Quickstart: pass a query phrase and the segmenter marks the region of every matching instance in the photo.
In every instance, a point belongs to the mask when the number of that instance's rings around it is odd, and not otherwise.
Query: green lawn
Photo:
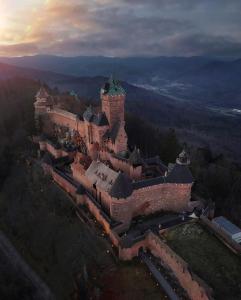
[[[241,258],[235,255],[214,236],[207,231],[200,223],[190,223],[188,224],[180,225],[168,231],[165,235],[169,246],[175,250],[190,266],[192,270],[214,289],[214,298],[219,300],[223,299],[228,300],[236,300],[241,299]]]

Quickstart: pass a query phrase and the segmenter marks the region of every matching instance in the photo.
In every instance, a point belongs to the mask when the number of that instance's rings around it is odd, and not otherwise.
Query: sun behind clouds
[[[0,56],[16,56],[35,54],[54,54],[71,56],[80,55],[93,55],[116,56],[150,55],[187,56],[210,55],[229,56],[241,53],[240,32],[240,20],[241,2],[237,0],[224,0],[212,1],[208,0],[198,1],[189,0],[185,1],[175,0],[169,1],[157,0],[46,0],[0,0]]]

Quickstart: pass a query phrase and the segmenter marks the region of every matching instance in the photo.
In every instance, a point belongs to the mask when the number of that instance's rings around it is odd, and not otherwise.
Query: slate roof
[[[183,165],[189,165],[190,163],[190,158],[188,152],[187,153],[186,149],[182,149],[184,150],[181,152],[176,160],[176,163]]]
[[[71,96],[76,98],[74,99],[78,99],[78,94],[74,91],[73,90],[69,93],[70,95]]]
[[[184,165],[175,164],[172,169],[167,176],[161,176],[143,180],[131,183],[134,189],[138,189],[154,185],[156,185],[164,183],[168,183],[185,184],[192,183],[194,180],[190,171],[188,167]]]
[[[113,141],[111,142],[115,142],[117,136],[119,131],[120,125],[118,122],[116,123],[115,123],[111,129],[106,131],[106,132],[103,137],[105,138],[109,138]]]
[[[105,84],[103,88],[101,90],[101,94],[113,96],[121,95],[125,95],[125,91],[123,87],[121,86],[119,81],[115,79],[111,76],[109,80]]]
[[[152,157],[145,159],[145,162],[149,165],[156,165],[160,166],[165,170],[169,169],[167,167],[162,161],[159,157],[160,156],[154,156],[156,157]]]
[[[128,197],[132,194],[133,190],[131,180],[126,174],[119,172],[118,176],[115,181],[111,188],[110,193],[111,196],[118,199],[122,198],[126,198]]]
[[[42,159],[42,162],[50,166],[52,166],[54,162],[54,158],[47,152],[46,151]]]
[[[120,172],[117,172],[113,170],[103,163],[101,162],[96,161],[92,161],[91,165],[89,167],[86,171],[85,174],[88,179],[92,184],[105,191],[111,196],[117,198],[117,199],[124,198],[128,197],[132,192],[133,190],[131,180],[128,176]]]
[[[82,195],[85,194],[85,188],[80,184],[77,189],[76,192],[78,195]]]
[[[89,122],[93,123],[98,126],[108,126],[109,124],[109,123],[106,116],[104,112],[101,112],[97,114],[94,113],[91,106],[89,106],[83,114],[83,119]]]
[[[109,124],[109,123],[106,116],[104,112],[100,112],[102,113],[99,113],[92,118],[92,121],[95,125],[100,126],[108,126]]]
[[[192,175],[189,169],[186,165],[175,164],[171,170],[168,174],[166,178],[166,182],[171,183],[178,183],[183,184],[192,183],[194,180]]]
[[[46,90],[42,85],[40,88],[40,89],[36,95],[36,97],[41,99],[42,98],[48,98],[49,96],[48,92]]]
[[[109,193],[110,190],[113,184],[118,176],[118,172],[117,172],[113,170],[103,163],[101,162],[96,161],[92,161],[91,165],[89,167],[86,171],[85,174],[86,176],[91,182],[94,186],[94,184],[99,187],[105,191]]]
[[[135,147],[133,151],[130,155],[129,160],[130,163],[135,166],[142,165],[143,161],[141,157],[140,150]]]
[[[138,189],[154,185],[156,185],[160,184],[165,183],[165,178],[164,176],[160,176],[158,177],[152,178],[139,181],[135,182],[132,183],[132,185],[134,189]]]
[[[85,111],[83,114],[83,118],[87,121],[90,122],[92,121],[94,117],[94,112],[93,114],[92,108],[90,105]]]

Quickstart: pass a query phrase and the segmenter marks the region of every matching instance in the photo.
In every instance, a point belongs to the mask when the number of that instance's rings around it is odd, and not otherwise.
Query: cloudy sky
[[[0,56],[16,56],[38,54],[53,54],[69,56],[84,55],[124,56],[147,55],[151,56],[166,55],[171,56],[175,55],[182,56],[203,55],[226,56],[241,56],[241,0],[236,0],[0,0]]]

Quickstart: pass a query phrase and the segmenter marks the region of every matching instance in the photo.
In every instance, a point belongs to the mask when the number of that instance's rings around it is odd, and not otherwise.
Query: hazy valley
[[[222,61],[204,57],[178,58],[159,57],[155,58],[117,58],[95,57],[80,57],[35,56],[31,57],[11,58],[0,58],[0,79],[23,77],[39,80],[48,84],[52,87],[57,87],[62,92],[74,90],[79,96],[95,102],[99,100],[99,88],[111,74],[122,80],[123,85],[127,92],[127,110],[159,126],[167,128],[175,128],[182,141],[194,145],[209,146],[218,153],[224,153],[235,160],[239,161],[241,152],[240,138],[241,120],[240,110],[241,106],[241,61]]]

